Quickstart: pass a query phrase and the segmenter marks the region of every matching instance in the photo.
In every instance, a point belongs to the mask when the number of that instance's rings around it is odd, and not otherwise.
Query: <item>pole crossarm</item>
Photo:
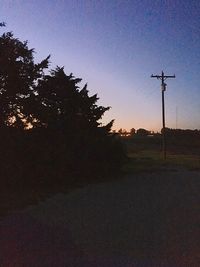
[[[151,78],[156,78],[162,80],[163,83],[165,79],[166,80],[168,78],[175,78],[175,74],[173,75],[164,75],[164,74],[163,70],[161,75],[153,75],[152,73]]]
[[[164,76],[157,75],[153,75],[152,73],[151,78],[153,78],[162,79],[163,77]],[[168,75],[166,75],[165,74],[164,79],[171,78],[175,78],[175,75],[170,75],[172,76]]]

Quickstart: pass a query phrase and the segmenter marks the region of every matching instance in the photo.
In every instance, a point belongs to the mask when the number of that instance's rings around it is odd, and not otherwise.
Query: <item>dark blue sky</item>
[[[51,67],[64,66],[67,74],[72,72],[76,77],[83,78],[83,83],[88,83],[88,88],[92,95],[97,92],[100,98],[99,104],[112,107],[103,120],[108,121],[114,117],[115,121],[114,128],[137,128],[142,127],[151,130],[161,130],[161,98],[160,81],[150,78],[150,74],[160,74],[162,70],[168,75],[176,74],[176,79],[167,80],[166,103],[166,125],[171,128],[200,128],[200,87],[199,83],[200,71],[200,1],[188,0],[152,0],[130,1],[126,0],[72,1],[51,0],[17,1],[1,0],[0,20],[7,23],[7,31],[13,31],[16,37],[29,41],[29,46],[35,48],[36,53],[35,58],[37,62],[51,53]]]

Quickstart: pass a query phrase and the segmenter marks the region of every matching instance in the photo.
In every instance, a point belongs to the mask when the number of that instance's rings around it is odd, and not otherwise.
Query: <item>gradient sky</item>
[[[4,21],[8,24],[6,28],[1,28],[0,31],[11,31],[21,40],[29,40],[29,48],[35,48],[35,58],[36,62],[51,54],[51,68],[64,65],[66,74],[73,72],[74,76],[84,79],[82,84],[87,83],[90,94],[98,93],[99,99],[99,104],[112,107],[104,117],[103,123],[115,118],[114,129],[125,128],[143,128],[156,131],[161,129],[161,93],[159,80],[150,78],[151,74],[161,74],[162,69],[166,75],[176,75],[176,79],[167,79],[167,90],[165,94],[166,106],[166,126],[172,128],[183,128],[200,129],[200,24],[200,0],[194,0],[100,0],[96,1],[92,0],[41,0],[12,1],[6,0],[0,0],[0,21]]]

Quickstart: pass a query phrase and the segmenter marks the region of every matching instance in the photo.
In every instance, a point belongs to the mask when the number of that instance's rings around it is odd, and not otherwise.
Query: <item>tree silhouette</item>
[[[25,118],[24,109],[24,104],[27,100],[33,90],[33,86],[37,83],[38,79],[42,77],[43,70],[48,67],[48,57],[39,64],[35,64],[33,55],[34,51],[33,49],[28,49],[27,42],[22,42],[15,38],[11,32],[3,34],[0,38],[0,104],[0,127],[7,125],[11,125],[17,127],[24,127],[30,118]]]
[[[138,134],[136,135],[143,136],[147,136],[150,132],[148,130],[141,128],[139,128],[136,133]]]
[[[130,135],[133,136],[137,133],[136,132],[135,128],[131,128],[130,131]]]
[[[108,169],[112,170],[116,169],[121,163],[122,158],[120,158],[123,154],[122,149],[115,139],[115,135],[110,133],[113,121],[102,127],[100,120],[109,107],[97,106],[98,97],[95,95],[89,96],[87,88],[87,83],[81,90],[78,86],[82,79],[74,78],[72,74],[66,75],[63,68],[57,67],[55,70],[51,71],[50,75],[46,75],[38,81],[28,102],[29,113],[34,120],[32,124],[33,129],[46,129],[45,134],[48,133],[50,142],[55,147],[51,150],[57,153],[56,159],[54,165],[56,161],[62,170],[65,164],[65,169],[77,171],[77,167],[83,171],[93,173],[93,171],[104,172],[108,172]]]
[[[5,27],[6,25],[6,23],[4,22],[0,22],[0,27]]]
[[[66,75],[63,68],[58,67],[54,70],[52,70],[50,75],[46,75],[38,81],[38,84],[34,88],[28,102],[29,112],[35,119],[33,123],[33,127],[45,127],[68,131],[72,130],[73,134],[79,129],[90,129],[99,127],[101,123],[99,121],[102,117],[105,111],[109,110],[109,107],[97,106],[98,98],[96,94],[92,96],[88,96],[87,84],[80,90],[78,85],[82,80],[78,78],[74,78],[72,74]]]
[[[22,42],[14,37],[12,33],[8,32],[3,34],[0,38],[0,131],[1,138],[0,141],[1,150],[0,157],[0,168],[4,175],[3,177],[8,185],[25,187],[25,185],[32,187],[38,186],[44,189],[48,184],[52,188],[71,183],[71,177],[76,177],[76,179],[86,179],[83,177],[96,177],[107,174],[110,175],[119,171],[122,164],[125,158],[125,154],[122,146],[120,142],[111,131],[113,120],[106,125],[101,125],[101,119],[105,112],[110,108],[97,105],[98,98],[96,94],[90,96],[87,88],[87,84],[80,89],[79,85],[82,79],[76,78],[71,74],[66,76],[63,68],[58,67],[46,75],[43,69],[47,69],[49,64],[49,56],[38,64],[34,63],[34,50],[28,48],[27,42]]]

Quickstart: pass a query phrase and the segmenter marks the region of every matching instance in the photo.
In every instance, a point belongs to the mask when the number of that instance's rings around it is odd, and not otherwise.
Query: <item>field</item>
[[[129,159],[127,163],[124,167],[125,172],[157,171],[162,170],[175,170],[178,168],[184,168],[188,170],[200,170],[200,139],[198,140],[191,139],[191,140],[179,138],[175,139],[169,138],[167,145],[167,156],[165,160],[164,160],[162,148],[162,137],[159,135],[155,136],[151,136],[139,137],[135,136],[131,138],[132,137],[123,137],[122,140],[123,143],[126,148]]]

